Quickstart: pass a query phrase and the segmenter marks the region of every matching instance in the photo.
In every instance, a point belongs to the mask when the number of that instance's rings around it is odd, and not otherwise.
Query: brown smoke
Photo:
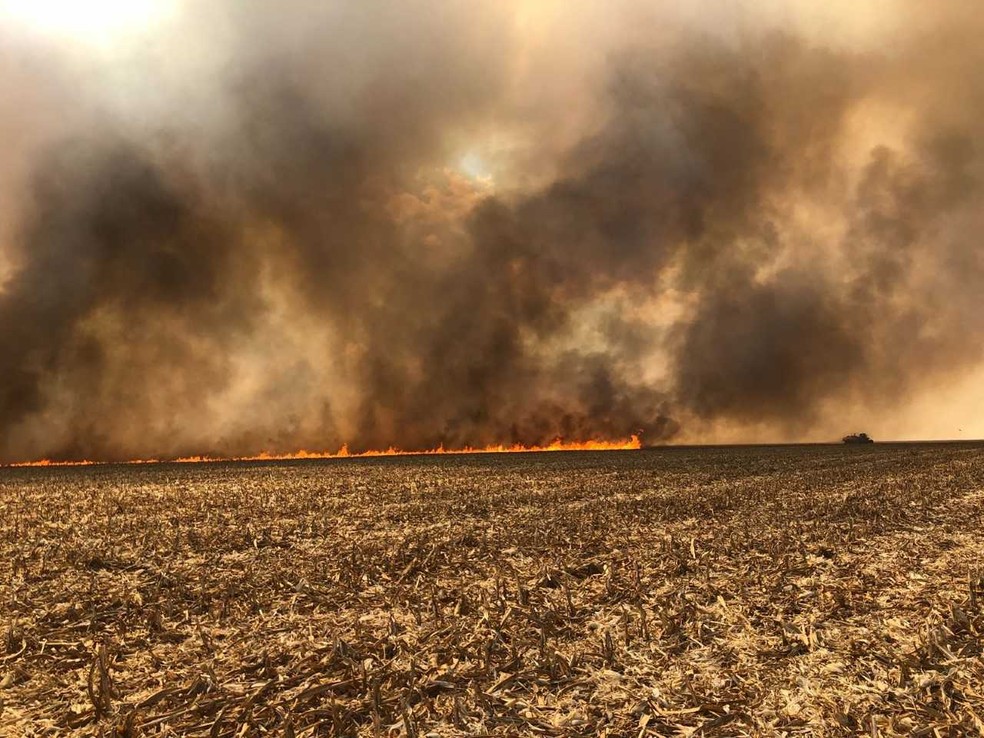
[[[623,438],[640,432],[645,442],[698,438],[719,426],[795,440],[837,434],[840,409],[861,406],[872,415],[979,367],[984,336],[981,163],[984,103],[978,35],[984,25],[958,1],[906,16],[902,3],[853,35],[836,31],[850,19],[748,10],[713,22],[624,4],[559,10],[547,2],[351,4],[224,2],[161,29],[158,43],[99,59],[0,27],[0,91],[18,104],[3,111],[0,127],[19,146],[0,167],[0,459],[88,457],[106,459],[334,448],[411,448]]]

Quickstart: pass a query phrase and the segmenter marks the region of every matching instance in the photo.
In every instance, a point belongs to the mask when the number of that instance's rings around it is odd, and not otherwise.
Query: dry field
[[[704,449],[317,462],[0,470],[0,735],[392,736],[975,735],[984,732],[984,537],[984,446],[966,444]]]

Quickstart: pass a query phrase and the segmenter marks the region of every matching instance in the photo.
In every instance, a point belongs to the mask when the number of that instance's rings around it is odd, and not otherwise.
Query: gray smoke
[[[830,410],[860,404],[873,412],[980,365],[984,322],[978,315],[982,281],[980,155],[984,97],[975,33],[984,29],[958,2],[896,21],[893,42],[836,40],[751,11],[740,34],[701,27],[625,3],[610,11],[626,23],[600,23],[601,11],[575,10],[537,27],[528,3],[322,3],[227,3],[174,22],[158,45],[95,61],[2,28],[11,50],[0,62],[23,105],[3,112],[4,124],[24,141],[1,172],[0,285],[0,458],[123,458],[317,449],[418,448],[619,438],[640,432],[646,442],[695,437],[716,426],[767,428],[791,441],[833,431]]]

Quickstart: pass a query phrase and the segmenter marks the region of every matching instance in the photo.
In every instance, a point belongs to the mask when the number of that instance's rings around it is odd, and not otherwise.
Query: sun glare
[[[0,19],[19,23],[38,31],[99,44],[108,43],[128,34],[143,30],[165,19],[174,10],[175,0],[0,0]]]
[[[491,182],[492,174],[484,159],[475,152],[467,152],[459,158],[457,166],[458,170],[473,180]]]

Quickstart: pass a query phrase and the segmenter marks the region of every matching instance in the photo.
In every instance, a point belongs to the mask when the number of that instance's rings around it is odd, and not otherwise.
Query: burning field
[[[0,596],[4,642],[0,662],[0,734],[14,736],[316,736],[503,736],[974,735],[984,730],[983,573],[984,445],[909,445],[752,447],[233,463],[110,465],[0,470]]]
[[[0,736],[502,736],[965,735],[984,732],[981,659],[984,443],[724,447],[730,443],[822,443],[861,426],[879,440],[984,438],[984,155],[984,15],[972,1],[612,0],[402,0],[398,3],[309,0],[0,0],[0,501]]]

